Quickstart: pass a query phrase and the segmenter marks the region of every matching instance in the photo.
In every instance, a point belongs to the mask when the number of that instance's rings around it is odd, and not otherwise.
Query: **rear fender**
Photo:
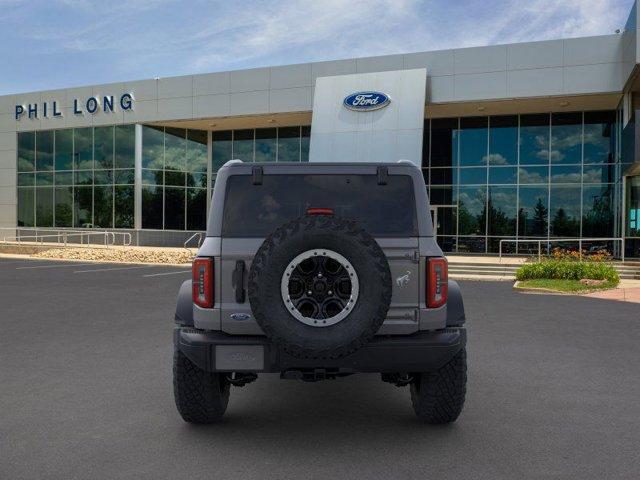
[[[188,280],[183,282],[179,290],[175,315],[175,323],[185,326],[194,326],[193,317],[192,287],[192,280]]]
[[[460,288],[457,282],[453,280],[448,280],[448,287],[447,312],[447,319],[446,323],[447,327],[462,326],[465,322],[465,314],[462,296]]]

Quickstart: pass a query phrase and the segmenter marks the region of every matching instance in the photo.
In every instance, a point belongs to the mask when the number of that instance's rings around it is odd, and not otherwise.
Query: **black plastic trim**
[[[447,310],[447,318],[446,323],[447,327],[455,327],[464,325],[466,320],[462,295],[460,288],[457,282],[453,280],[448,280],[448,287]]]
[[[179,290],[175,315],[175,322],[184,326],[194,326],[193,317],[192,285],[192,280],[185,280],[182,284]]]

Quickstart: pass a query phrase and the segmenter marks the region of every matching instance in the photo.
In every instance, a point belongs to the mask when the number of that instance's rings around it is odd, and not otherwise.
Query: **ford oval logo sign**
[[[386,107],[390,102],[390,98],[384,93],[373,91],[365,91],[361,92],[357,92],[347,96],[343,101],[344,106],[350,110],[359,111],[371,111],[380,109]]]

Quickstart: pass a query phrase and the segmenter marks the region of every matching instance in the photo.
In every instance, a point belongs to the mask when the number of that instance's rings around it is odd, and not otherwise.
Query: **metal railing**
[[[196,238],[198,239],[197,243],[197,247],[198,249],[201,245],[203,237],[203,232],[196,232],[187,239],[183,244],[183,248],[188,248],[188,244]]]
[[[61,245],[66,247],[70,244],[77,246],[89,247],[99,245],[103,245],[107,248],[115,245],[122,246],[130,246],[132,239],[131,233],[127,232],[93,231],[57,231],[55,234],[45,230],[46,233],[40,233],[35,230],[27,230],[28,234],[23,234],[19,232],[25,228],[16,227],[13,231],[18,231],[17,235],[3,237],[3,243],[32,243]],[[98,242],[93,240],[97,238]]]
[[[607,242],[611,241],[616,242],[621,242],[621,259],[624,263],[625,257],[625,238],[613,237],[608,238],[602,237],[594,237],[592,238],[564,238],[542,239],[501,239],[499,242],[499,258],[502,262],[503,243],[516,243],[516,248],[519,243],[537,244],[537,251],[538,259],[541,259],[542,255],[542,245],[544,244],[548,253],[551,249],[551,243],[578,243],[579,258],[581,261],[583,253],[583,243],[602,242]]]

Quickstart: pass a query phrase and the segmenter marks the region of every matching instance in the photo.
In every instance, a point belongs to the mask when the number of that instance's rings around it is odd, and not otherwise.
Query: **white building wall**
[[[370,162],[391,162],[406,158],[420,167],[422,162],[422,152],[426,75],[426,69],[409,70],[345,75],[317,78],[315,88],[309,158],[311,162],[334,162],[347,161]],[[382,92],[390,98],[390,102],[386,107],[372,111],[354,111],[346,108],[343,104],[345,97],[359,91],[375,91]]]

